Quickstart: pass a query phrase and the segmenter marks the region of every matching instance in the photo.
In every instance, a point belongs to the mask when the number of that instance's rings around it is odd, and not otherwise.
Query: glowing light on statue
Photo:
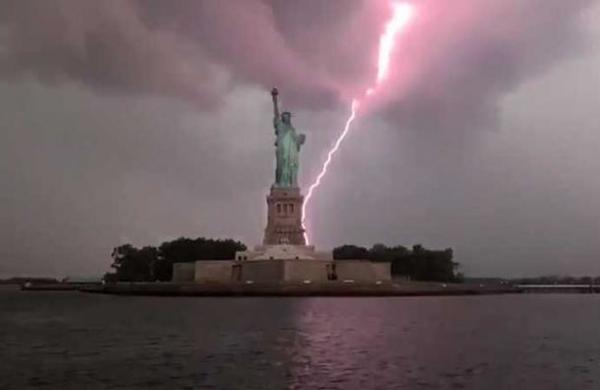
[[[377,73],[375,86],[367,88],[363,94],[362,98],[356,98],[352,100],[351,107],[351,112],[342,131],[333,146],[328,153],[325,161],[316,179],[309,188],[302,209],[302,225],[305,230],[305,239],[307,244],[309,244],[309,238],[306,229],[305,223],[307,206],[315,191],[320,185],[335,154],[340,148],[343,141],[349,132],[352,124],[357,116],[361,101],[373,95],[389,75],[389,68],[392,55],[398,35],[405,29],[414,16],[415,12],[414,5],[402,2],[391,2],[392,16],[387,23],[380,38],[379,45],[377,68]]]

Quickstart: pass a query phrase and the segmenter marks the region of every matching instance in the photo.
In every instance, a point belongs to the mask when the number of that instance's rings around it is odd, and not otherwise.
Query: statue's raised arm
[[[272,98],[273,102],[274,112],[274,120],[276,121],[278,120],[280,116],[278,102],[278,93],[279,93],[277,88],[273,88],[271,91]]]

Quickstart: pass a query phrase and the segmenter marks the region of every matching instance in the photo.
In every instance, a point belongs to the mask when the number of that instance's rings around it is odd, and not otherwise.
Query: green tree
[[[391,271],[393,275],[404,276],[414,280],[428,281],[457,282],[462,280],[463,276],[457,272],[459,264],[453,261],[453,252],[450,248],[443,250],[429,250],[420,245],[414,245],[411,250],[401,245],[389,247],[383,244],[375,244],[368,250],[362,247],[357,247],[353,245],[344,245],[334,249],[334,259],[369,259],[373,261],[383,261],[391,263]]]
[[[175,240],[164,242],[157,248],[149,246],[139,249],[129,244],[122,245],[114,249],[111,256],[113,260],[111,267],[115,270],[114,274],[107,274],[104,280],[111,281],[171,281],[173,263],[180,262],[192,262],[200,260],[233,260],[237,251],[245,250],[246,246],[240,242],[229,239],[222,240],[218,239],[197,238],[193,239],[181,237]]]
[[[158,280],[171,280],[172,276],[172,268],[174,263],[189,262],[193,262],[201,260],[231,260],[235,258],[235,253],[238,251],[246,250],[246,246],[242,243],[231,239],[209,239],[201,237],[194,239],[181,237],[175,240],[162,243],[159,248],[160,259],[155,265],[155,275]]]
[[[335,260],[367,259],[369,255],[369,251],[366,248],[353,245],[345,245],[338,247],[333,250],[333,256]]]
[[[155,247],[147,246],[140,249],[136,248],[130,244],[126,244],[115,248],[111,255],[113,262],[111,267],[115,269],[115,276],[118,281],[150,281],[154,280],[151,270],[152,264],[158,260],[159,253]]]

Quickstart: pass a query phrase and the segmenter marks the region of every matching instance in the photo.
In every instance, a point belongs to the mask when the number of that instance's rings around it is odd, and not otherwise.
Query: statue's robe
[[[276,185],[279,187],[297,187],[297,177],[299,165],[299,150],[302,143],[295,130],[291,124],[284,123],[281,119],[276,119],[274,123],[276,136]]]

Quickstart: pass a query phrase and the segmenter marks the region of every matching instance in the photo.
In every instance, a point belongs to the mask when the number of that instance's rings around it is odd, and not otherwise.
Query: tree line
[[[362,259],[390,262],[392,275],[398,277],[404,277],[411,280],[424,281],[455,282],[463,282],[463,277],[462,273],[458,272],[459,267],[459,263],[453,261],[454,254],[452,249],[448,248],[443,250],[432,250],[424,248],[422,245],[415,245],[410,249],[403,246],[395,246],[389,247],[382,244],[377,244],[368,249],[364,247],[349,245],[345,245],[335,248],[333,252],[334,259],[339,260]]]
[[[169,281],[172,277],[173,262],[193,262],[199,260],[228,260],[233,259],[237,251],[247,250],[243,243],[229,239],[210,239],[201,237],[194,239],[180,237],[176,240],[164,242],[157,247],[149,246],[137,248],[130,244],[125,244],[114,248],[111,255],[112,261],[111,267],[114,271],[106,274],[104,278],[107,281]]]
[[[246,246],[242,243],[231,239],[212,239],[200,237],[195,239],[181,238],[171,241],[164,242],[157,247],[149,246],[138,248],[130,244],[125,244],[114,248],[111,255],[112,261],[111,267],[113,271],[106,274],[104,278],[108,282],[125,281],[141,282],[146,281],[169,281],[172,277],[173,264],[177,262],[193,262],[201,260],[234,260],[236,252],[246,250]],[[457,282],[462,281],[462,275],[458,271],[459,264],[453,261],[453,250],[449,248],[442,250],[429,250],[420,245],[415,245],[410,249],[403,246],[395,246],[389,247],[382,244],[377,244],[369,248],[352,245],[343,245],[333,249],[333,256],[335,260],[362,259],[391,262],[391,274],[413,280],[424,281]]]

